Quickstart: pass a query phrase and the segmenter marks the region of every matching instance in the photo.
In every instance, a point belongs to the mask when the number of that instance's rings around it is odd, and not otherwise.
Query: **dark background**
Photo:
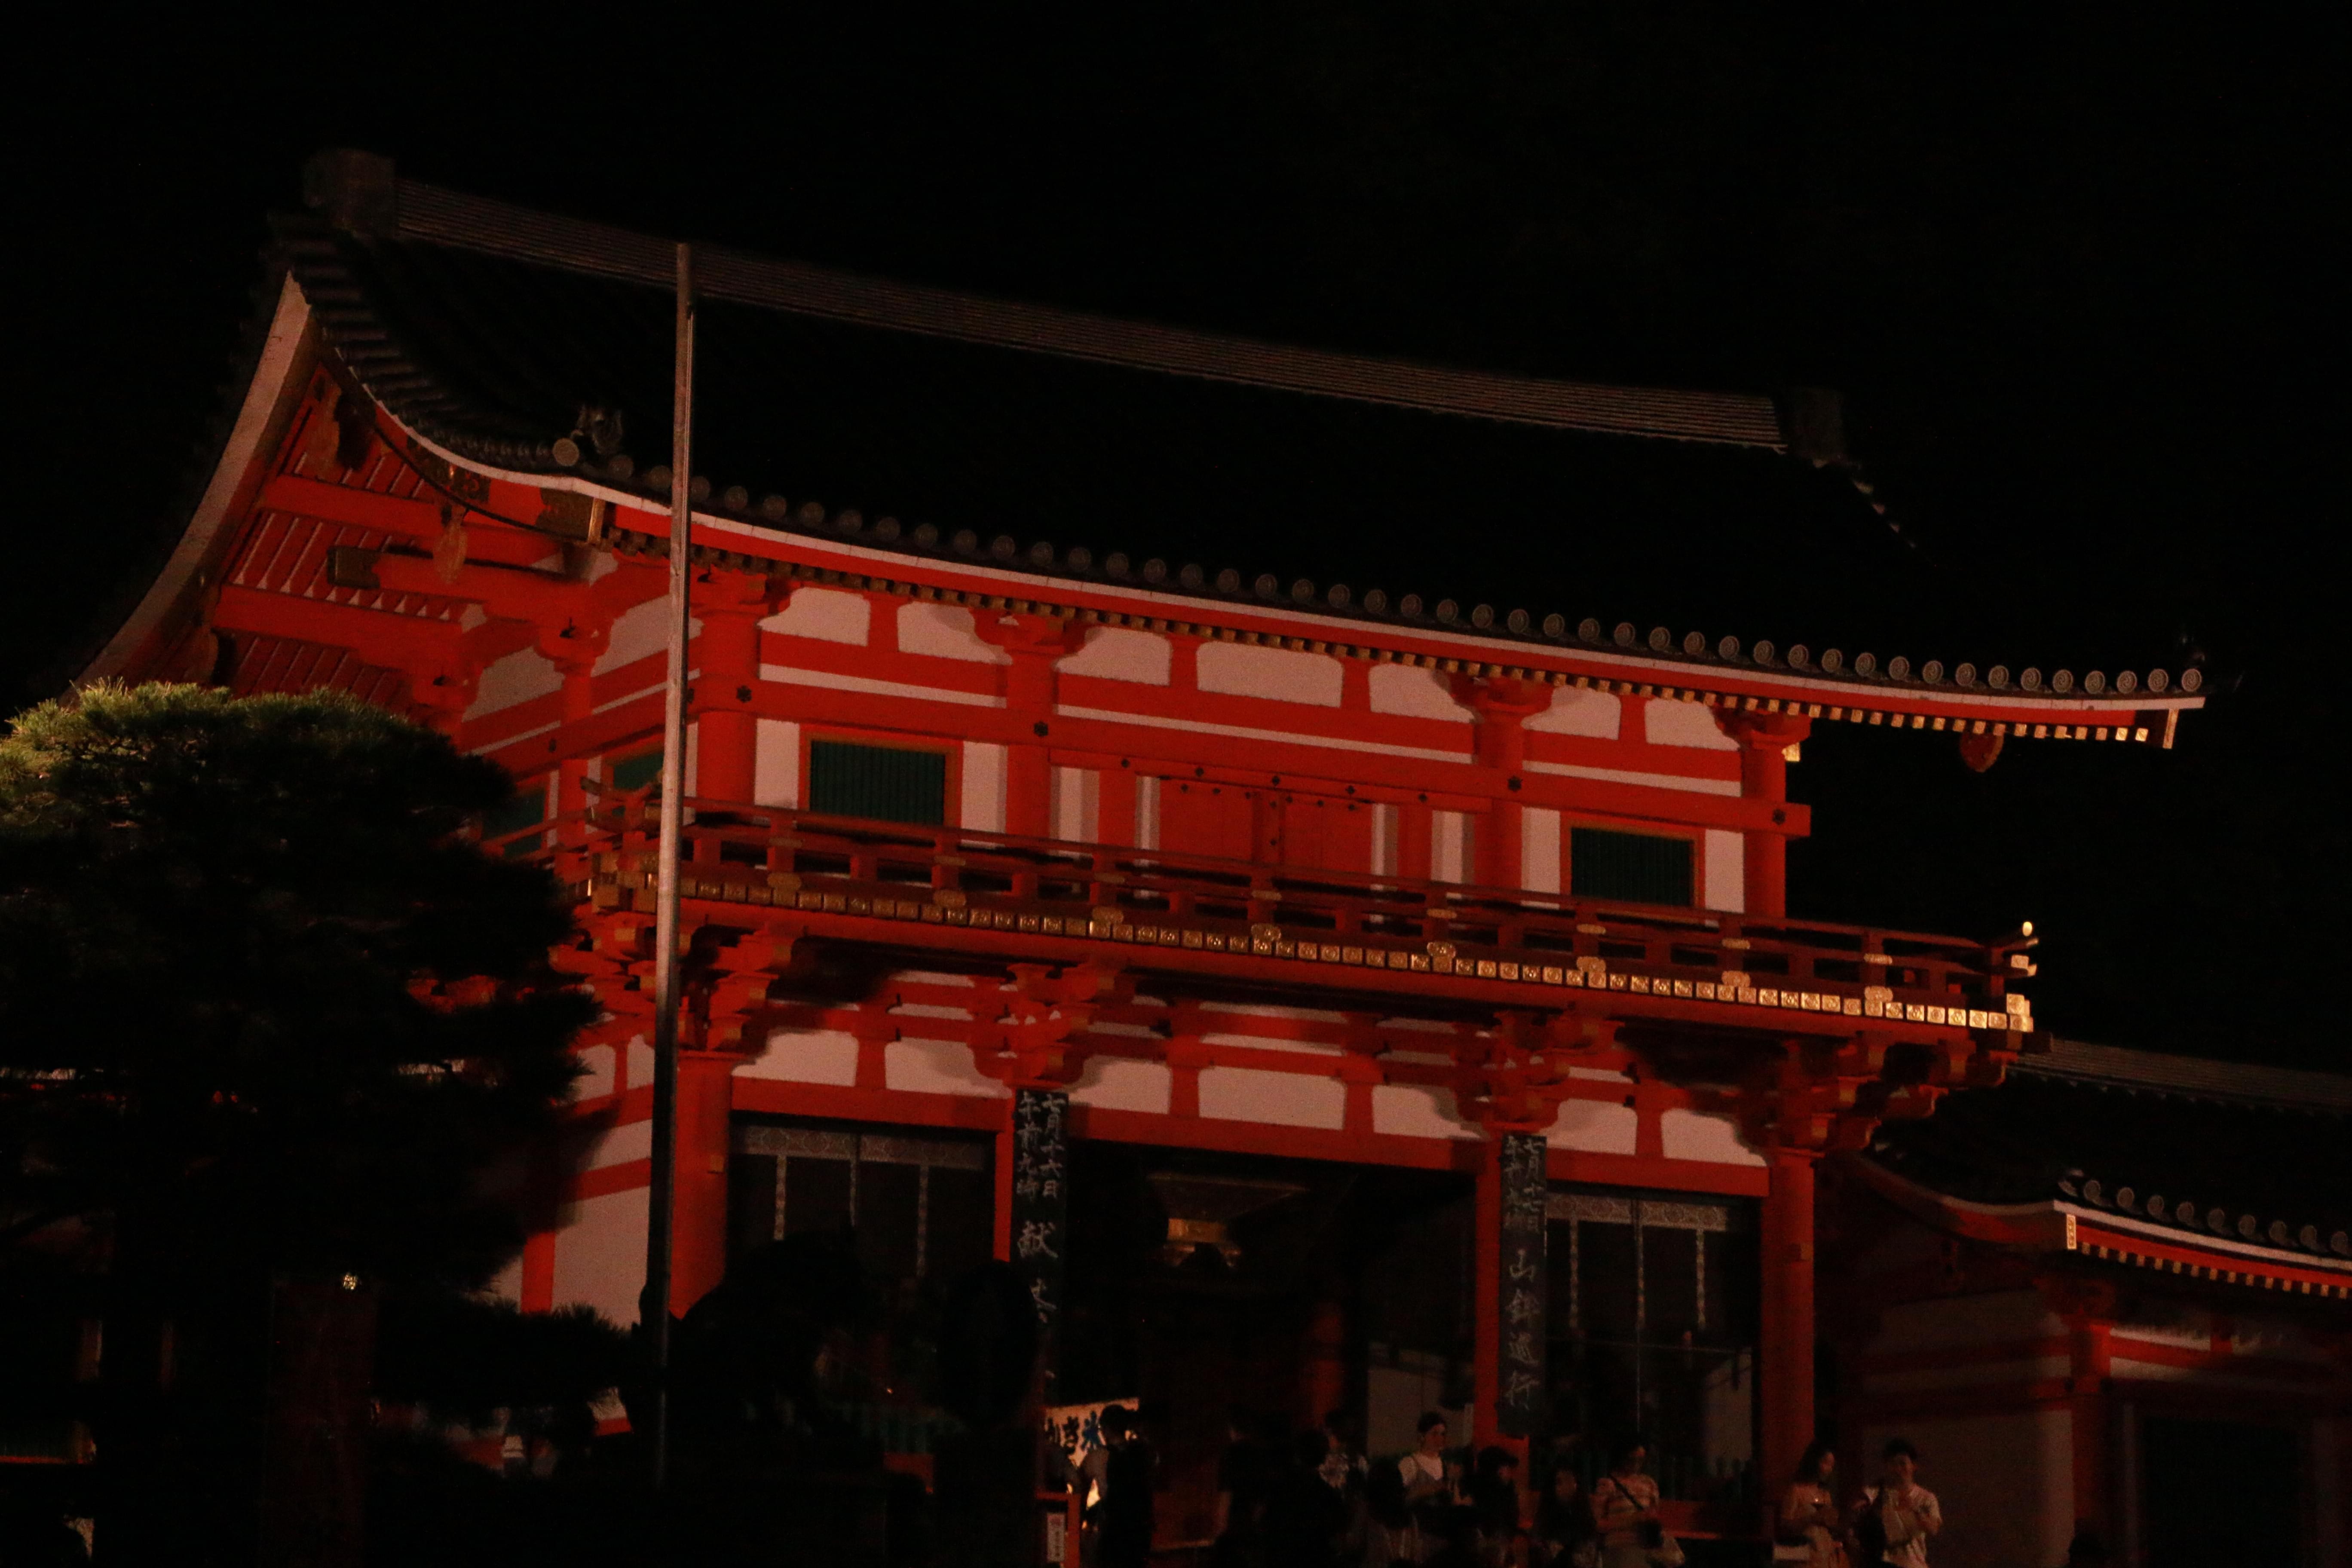
[[[552,11],[507,19],[341,6],[59,30],[24,58],[11,94],[10,563],[0,636],[0,700],[45,696],[93,617],[181,527],[189,473],[258,278],[266,213],[296,205],[301,160],[322,145],[364,146],[443,184],[636,226],[984,290],[1326,344],[1558,374],[1724,388],[1842,387],[1885,521],[1860,506],[1822,538],[1779,515],[1725,520],[1710,571],[1794,556],[1869,596],[1893,561],[1911,589],[1967,605],[1995,655],[2027,637],[2071,660],[2205,665],[2214,705],[2185,721],[2177,751],[2021,743],[1979,777],[1930,737],[1826,731],[1791,776],[1818,825],[1791,868],[1797,913],[1990,934],[2029,917],[2045,935],[2040,1018],[2079,1038],[2330,1067],[2343,1032],[2333,924],[2349,870],[2334,739],[2342,717],[2340,487],[2325,464],[2340,425],[2342,182],[2327,153],[2342,42],[2323,15],[2180,5],[2018,19],[1903,7],[1517,4],[1286,3],[1260,7],[1129,6],[1087,13],[842,5],[704,24]],[[1606,616],[1618,602],[1580,583],[1531,598]],[[1529,538],[1534,573],[1572,574]]]

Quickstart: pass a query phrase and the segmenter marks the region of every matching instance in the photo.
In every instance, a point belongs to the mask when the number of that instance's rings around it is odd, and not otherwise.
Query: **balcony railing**
[[[683,893],[688,900],[1263,958],[1298,959],[1402,974],[1437,974],[1937,1026],[2007,1031],[2031,1028],[2030,1011],[2011,984],[2032,973],[2030,928],[1997,943],[1884,929],[1314,868],[950,827],[913,826],[695,797],[685,831]],[[602,908],[652,909],[656,817],[651,790],[603,795],[574,817],[530,830],[554,844],[536,849],[585,900]],[[528,845],[529,833],[497,842]]]

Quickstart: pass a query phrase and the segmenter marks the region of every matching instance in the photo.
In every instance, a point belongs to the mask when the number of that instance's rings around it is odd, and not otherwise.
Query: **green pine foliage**
[[[20,714],[0,749],[0,1207],[13,1237],[76,1221],[117,1246],[133,1240],[162,1281],[312,1272],[467,1287],[484,1281],[520,1240],[509,1188],[519,1155],[549,1131],[576,1069],[567,1046],[590,1005],[546,972],[546,954],[571,925],[548,871],[480,855],[464,829],[512,795],[503,771],[404,719],[337,693],[238,698],[208,688],[96,686]]]
[[[257,1530],[304,1540],[347,1506],[314,1478],[263,1483],[261,1456],[303,1439],[309,1403],[368,1386],[363,1338],[338,1350],[278,1317],[272,1280],[322,1286],[360,1312],[380,1300],[398,1337],[405,1302],[445,1300],[482,1286],[521,1246],[524,1209],[552,1173],[558,1117],[577,1068],[568,1046],[593,1006],[547,964],[571,919],[546,868],[480,852],[472,826],[513,797],[503,771],[400,717],[333,692],[243,699],[195,686],[99,686],[19,714],[0,747],[0,1288],[104,1326],[98,1380],[69,1390],[68,1413],[94,1433],[101,1558],[184,1567],[254,1562]],[[599,1336],[572,1324],[554,1338],[609,1362]],[[463,1360],[471,1339],[453,1332],[443,1348]],[[405,1342],[394,1354],[430,1359],[435,1347]],[[563,1404],[572,1426],[585,1419],[576,1394]]]

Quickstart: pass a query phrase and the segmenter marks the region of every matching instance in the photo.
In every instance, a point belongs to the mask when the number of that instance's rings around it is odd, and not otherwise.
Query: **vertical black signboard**
[[[1499,1142],[1501,1225],[1498,1354],[1498,1424],[1504,1436],[1533,1436],[1541,1431],[1545,1423],[1548,1298],[1546,1237],[1548,1195],[1546,1140],[1539,1136],[1507,1133]]]
[[[1067,1184],[1066,1146],[1067,1096],[1060,1091],[1016,1090],[1013,1110],[1013,1161],[1011,1240],[1012,1260],[1029,1291],[1038,1314],[1040,1354],[1046,1370],[1046,1386],[1050,1394],[1057,1360],[1056,1342],[1063,1300],[1066,1247]]]

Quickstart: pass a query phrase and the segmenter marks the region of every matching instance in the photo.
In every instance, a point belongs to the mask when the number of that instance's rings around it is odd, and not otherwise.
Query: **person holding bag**
[[[1645,1442],[1637,1436],[1620,1444],[1610,1473],[1596,1483],[1591,1493],[1595,1523],[1601,1533],[1601,1568],[1679,1568],[1685,1558],[1679,1544],[1665,1531],[1656,1514],[1660,1493],[1656,1481],[1643,1472],[1648,1456]]]

